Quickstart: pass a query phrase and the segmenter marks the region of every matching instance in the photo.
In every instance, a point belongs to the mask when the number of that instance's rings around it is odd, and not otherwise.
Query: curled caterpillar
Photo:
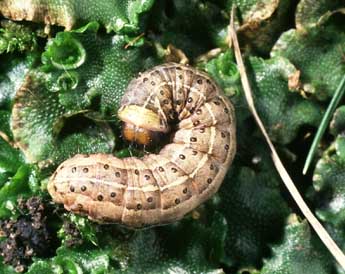
[[[50,179],[48,186],[48,191],[56,203],[63,203],[65,208],[76,213],[85,214],[91,219],[101,222],[119,223],[132,227],[140,227],[168,223],[178,220],[209,198],[218,190],[234,157],[236,149],[236,134],[234,108],[228,99],[223,95],[221,90],[207,74],[188,66],[172,63],[168,63],[150,69],[131,81],[122,100],[118,115],[124,123],[123,131],[126,139],[147,145],[158,134],[171,132],[174,121],[177,129],[172,134],[172,142],[163,147],[158,154],[149,154],[141,158],[131,157],[120,159],[108,154],[77,155],[67,160],[60,165]]]

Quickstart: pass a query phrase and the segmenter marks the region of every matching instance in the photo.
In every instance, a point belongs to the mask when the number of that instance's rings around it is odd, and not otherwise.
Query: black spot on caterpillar
[[[177,118],[178,124],[172,143],[165,145],[158,154],[149,154],[140,159],[133,157],[120,159],[108,154],[78,155],[63,162],[51,178],[48,185],[48,191],[56,203],[63,203],[66,209],[74,212],[88,215],[91,220],[119,223],[132,227],[138,227],[168,223],[178,220],[209,198],[218,190],[233,159],[236,151],[236,136],[234,108],[218,86],[207,74],[185,65],[170,63],[151,68],[131,81],[122,100],[118,115],[124,124],[126,138],[144,144],[148,142],[154,133],[169,133],[170,123]]]

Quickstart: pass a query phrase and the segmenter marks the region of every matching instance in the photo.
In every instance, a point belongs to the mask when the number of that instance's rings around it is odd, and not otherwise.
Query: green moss
[[[19,23],[7,21],[0,26],[0,219],[16,218],[20,214],[16,207],[17,200],[35,195],[55,211],[46,216],[55,238],[61,240],[53,258],[35,258],[27,273],[214,273],[261,274],[335,273],[337,266],[306,222],[291,218],[286,223],[287,215],[297,211],[274,168],[267,148],[247,107],[233,54],[228,48],[228,35],[229,13],[233,3],[237,5],[240,44],[244,54],[257,110],[278,150],[303,195],[312,183],[311,177],[301,177],[299,171],[304,158],[305,144],[322,117],[323,109],[344,73],[343,51],[344,41],[342,1],[288,0],[194,0],[145,1],[33,0],[22,6],[17,0],[2,0],[0,4],[0,12],[3,17],[27,21]],[[47,182],[55,167],[64,160],[77,153],[111,153],[119,157],[142,156],[146,151],[123,143],[116,113],[127,84],[136,74],[162,62],[162,49],[170,44],[183,50],[191,64],[209,73],[234,103],[236,109],[238,146],[235,160],[218,193],[179,222],[168,225],[137,230],[131,230],[114,224],[102,225],[67,212],[61,207],[51,204],[45,189]],[[344,173],[345,137],[344,105],[336,110],[329,133],[321,143],[319,150],[320,159],[314,173],[313,184],[308,201],[343,250],[345,246],[344,223]],[[70,222],[82,241],[75,241],[62,220]],[[0,273],[13,273],[13,269],[0,264]],[[69,243],[79,243],[72,248]],[[274,48],[268,58],[273,43]]]
[[[30,27],[23,25],[18,24],[11,21],[0,21],[0,54],[5,53],[11,53],[17,51],[21,52],[26,51],[33,51],[38,47],[37,42],[37,36],[36,32],[31,29]]]
[[[273,247],[273,255],[271,259],[266,260],[263,268],[260,273],[263,274],[287,274],[304,273],[327,274],[335,272],[330,255],[321,242],[311,231],[307,221],[300,222],[294,219],[285,229],[285,235],[281,244]]]
[[[58,92],[59,96],[59,102],[69,110],[81,110],[95,106],[99,100],[99,110],[104,113],[115,114],[122,96],[129,81],[139,72],[151,66],[156,62],[152,49],[144,44],[144,39],[139,40],[127,49],[127,45],[135,38],[118,35],[112,36],[97,33],[99,25],[93,22],[75,31],[58,33],[56,37],[49,42],[42,56],[42,61],[44,65],[41,69],[53,76],[46,84],[52,90]]]
[[[234,163],[220,190],[220,201],[219,206],[228,223],[229,229],[226,240],[226,253],[229,259],[225,262],[229,265],[233,264],[243,266],[260,266],[262,257],[269,255],[268,243],[272,243],[281,237],[284,223],[289,210],[287,205],[280,191],[280,186],[281,182],[268,156],[268,152],[261,140],[251,138],[252,143],[243,148]],[[275,231],[274,235],[271,231]]]
[[[121,98],[128,83],[137,72],[152,64],[153,60],[145,50],[146,46],[139,42],[128,49],[123,48],[130,41],[128,37],[123,36],[97,35],[98,23],[91,23],[79,30],[59,33],[48,45],[42,56],[43,65],[35,70],[30,72],[21,88],[16,95],[12,118],[12,127],[15,139],[30,162],[41,162],[41,166],[55,165],[74,154],[79,153],[93,153],[98,152],[111,153],[114,147],[114,135],[106,121],[113,120]],[[84,127],[71,130],[65,128],[75,120],[74,116],[83,117],[82,113],[90,112],[95,110],[102,114],[98,118],[93,120],[92,115],[90,121],[84,120]]]
[[[301,29],[292,29],[283,33],[275,45],[270,56],[282,56],[288,59],[301,73],[301,87],[305,92],[313,95],[319,100],[324,100],[332,96],[344,74],[345,70],[345,64],[343,60],[343,49],[345,45],[345,32],[333,22],[332,17],[322,24],[316,25],[305,30]]]
[[[35,167],[26,165],[21,165],[12,177],[8,177],[6,183],[3,184],[0,189],[0,219],[12,217],[17,215],[21,213],[17,206],[17,200],[20,198],[27,198],[38,192],[39,179],[37,171]]]
[[[287,59],[280,57],[273,58],[266,60],[256,57],[250,57],[247,63],[247,68],[251,82],[256,107],[261,117],[272,140],[278,143],[285,144],[290,143],[296,136],[301,127],[308,125],[311,126],[317,126],[321,119],[321,108],[315,103],[302,97],[291,85],[290,81],[293,79],[297,72],[296,68]],[[245,128],[248,124],[248,119],[251,115],[245,106],[246,102],[240,84],[239,77],[232,54],[227,51],[210,60],[205,64],[201,64],[209,74],[210,73],[228,95],[230,95],[235,105],[238,124],[238,129],[240,132],[239,140],[245,139]]]
[[[138,32],[142,26],[142,15],[149,10],[154,2],[154,0],[146,0],[142,1],[138,0],[131,1],[127,0],[117,1],[104,0],[100,1],[84,0],[73,1],[63,0],[37,0],[31,1],[29,5],[22,6],[14,1],[4,0],[0,5],[0,10],[2,14],[14,20],[22,19],[33,20],[36,22],[62,26],[69,30],[73,28],[79,27],[90,21],[96,21],[103,25],[108,31],[112,31],[124,33],[129,33]],[[37,14],[34,18],[30,17],[31,14]]]
[[[325,0],[301,0],[298,4],[295,16],[296,24],[297,29],[306,29],[314,27],[322,22],[332,15],[333,12],[337,12],[337,10],[343,8],[343,2],[340,0],[329,1]]]

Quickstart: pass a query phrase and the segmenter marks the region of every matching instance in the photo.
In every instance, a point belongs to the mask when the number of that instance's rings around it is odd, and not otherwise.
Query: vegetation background
[[[2,0],[0,6],[0,196],[1,256],[0,273],[26,272],[31,273],[165,273],[316,274],[343,273],[304,219],[284,187],[271,161],[268,150],[247,108],[232,51],[228,47],[227,31],[232,4],[237,6],[238,32],[253,90],[256,107],[289,172],[308,203],[344,252],[345,250],[345,112],[344,99],[339,105],[320,144],[308,174],[302,177],[302,169],[313,138],[327,106],[345,73],[345,2],[341,0],[130,0],[34,0],[30,1]],[[122,141],[116,111],[127,84],[138,72],[169,60],[179,61],[180,52],[175,49],[180,49],[189,59],[190,64],[208,72],[218,83],[235,104],[238,127],[238,151],[234,162],[219,192],[210,200],[181,221],[170,225],[139,230],[132,230],[116,225],[98,225],[85,218],[68,213],[52,202],[46,190],[47,180],[59,163],[77,153],[111,152],[119,157],[144,153]]]

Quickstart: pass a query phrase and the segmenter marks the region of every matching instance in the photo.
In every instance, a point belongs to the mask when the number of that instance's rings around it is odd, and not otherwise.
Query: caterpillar
[[[233,106],[217,85],[207,74],[192,67],[175,63],[165,63],[140,74],[130,82],[121,102],[117,115],[123,122],[123,134],[126,139],[144,145],[157,139],[162,134],[171,133],[171,142],[163,147],[158,154],[148,154],[141,158],[131,157],[121,159],[105,154],[77,155],[63,162],[52,175],[48,183],[48,191],[56,203],[63,203],[66,210],[86,215],[92,220],[100,222],[118,223],[135,228],[170,223],[178,220],[201,204],[217,192],[234,157],[236,149],[236,124]]]

